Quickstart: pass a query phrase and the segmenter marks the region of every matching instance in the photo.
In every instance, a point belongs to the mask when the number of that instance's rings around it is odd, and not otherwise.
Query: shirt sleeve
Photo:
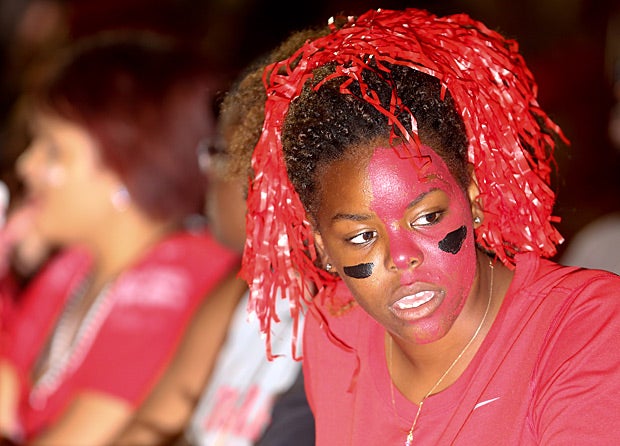
[[[569,296],[550,333],[547,344],[548,352],[539,364],[537,384],[538,388],[532,403],[533,413],[532,427],[540,440],[540,444],[551,445],[584,444],[609,445],[616,444],[620,435],[620,423],[617,418],[620,411],[620,315],[620,278],[612,275],[599,275],[579,284],[575,283],[573,289],[566,289]]]

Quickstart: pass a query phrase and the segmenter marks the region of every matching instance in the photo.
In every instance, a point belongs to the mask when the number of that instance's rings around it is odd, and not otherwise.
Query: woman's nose
[[[32,170],[31,165],[32,153],[29,146],[19,157],[16,162],[16,171],[18,175],[22,180],[26,178],[31,170]]]
[[[22,153],[17,159],[15,168],[18,175],[23,181],[28,181],[36,174],[37,166],[41,163],[37,161],[40,156],[38,154],[40,151],[36,149],[36,141],[33,141]]]
[[[423,255],[418,245],[414,240],[410,231],[399,229],[398,230],[390,231],[390,256],[395,267],[399,269],[407,269],[419,265],[423,260]]]

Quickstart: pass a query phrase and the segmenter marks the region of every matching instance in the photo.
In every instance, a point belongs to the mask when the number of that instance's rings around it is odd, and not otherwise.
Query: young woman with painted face
[[[196,308],[222,277],[235,269],[239,256],[217,244],[204,226],[188,225],[202,211],[206,178],[199,165],[198,146],[211,130],[203,61],[160,36],[104,34],[78,44],[59,57],[59,65],[32,98],[32,142],[19,159],[17,169],[26,189],[20,215],[28,210],[28,218],[8,241],[18,243],[33,234],[56,252],[22,292],[0,336],[0,436],[19,444],[56,445],[91,445],[116,444],[115,437],[132,422],[135,413],[167,367]]]
[[[608,347],[620,341],[620,278],[606,272],[563,267],[543,258],[552,256],[561,237],[552,225],[553,193],[549,187],[553,151],[562,133],[537,105],[535,82],[512,42],[463,15],[440,18],[419,10],[372,11],[334,27],[330,35],[307,43],[297,54],[267,71],[268,97],[263,135],[253,154],[253,178],[248,199],[248,233],[243,270],[251,288],[253,308],[268,334],[276,291],[292,298],[294,311],[304,290],[318,287],[320,293],[310,301],[304,332],[304,371],[308,396],[315,415],[318,445],[365,444],[443,445],[614,444],[620,433],[616,412],[620,407],[620,354]]]

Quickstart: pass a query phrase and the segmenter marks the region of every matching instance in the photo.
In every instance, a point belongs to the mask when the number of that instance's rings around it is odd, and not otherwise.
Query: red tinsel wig
[[[551,215],[555,196],[549,185],[557,137],[564,139],[560,130],[540,108],[537,102],[537,87],[518,50],[517,43],[502,36],[463,14],[439,17],[422,10],[408,9],[403,11],[375,10],[347,20],[328,35],[306,43],[290,58],[267,67],[264,74],[267,94],[263,132],[252,158],[254,176],[248,194],[247,235],[242,272],[251,289],[251,309],[260,320],[270,356],[270,323],[276,321],[275,302],[276,298],[288,298],[291,303],[291,313],[296,321],[304,304],[319,297],[334,308],[348,303],[336,301],[334,290],[338,279],[317,266],[312,230],[303,206],[288,177],[282,151],[281,132],[290,103],[297,97],[315,69],[329,63],[337,65],[334,76],[350,78],[341,85],[341,94],[351,94],[346,85],[354,81],[360,84],[363,98],[387,116],[391,125],[398,126],[394,112],[401,102],[395,94],[389,107],[383,107],[363,82],[361,72],[365,69],[385,69],[384,64],[403,65],[439,79],[443,91],[449,91],[463,120],[468,138],[468,160],[474,167],[481,194],[479,198],[485,213],[484,224],[476,230],[476,242],[484,249],[491,252],[510,268],[514,268],[514,255],[519,252],[532,251],[543,257],[553,256],[562,238],[552,224],[556,219]]]

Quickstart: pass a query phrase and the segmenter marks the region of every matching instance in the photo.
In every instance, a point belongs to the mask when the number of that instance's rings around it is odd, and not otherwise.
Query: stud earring
[[[329,263],[327,263],[325,267],[326,271],[331,272],[332,268],[332,265]]]
[[[129,192],[124,185],[119,187],[116,191],[113,192],[110,198],[113,206],[118,212],[122,212],[126,211],[129,206],[131,198]]]
[[[473,221],[475,223],[473,224],[480,225],[482,221],[482,219],[478,216],[476,216]]]

